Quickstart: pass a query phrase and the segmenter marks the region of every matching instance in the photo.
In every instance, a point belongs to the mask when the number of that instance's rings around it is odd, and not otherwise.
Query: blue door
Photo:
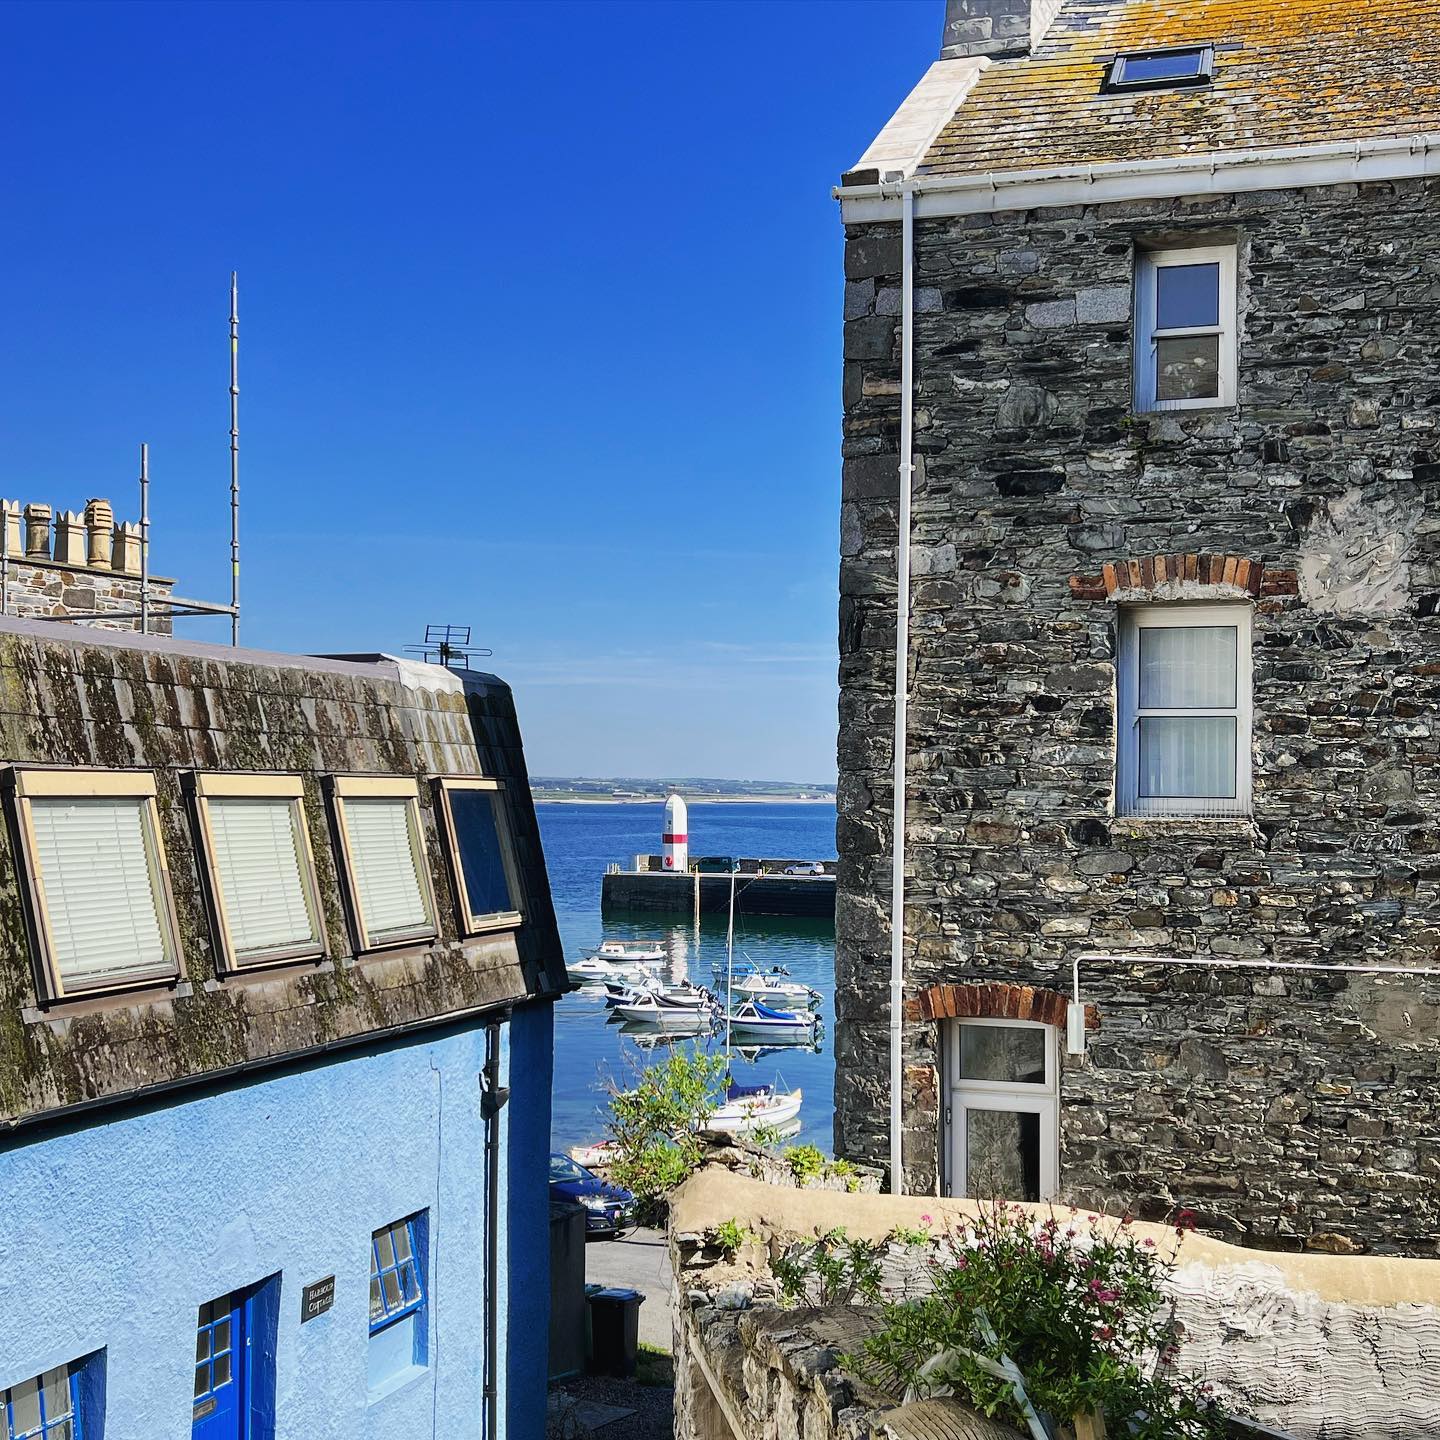
[[[200,1307],[196,1336],[192,1440],[245,1440],[249,1433],[247,1388],[249,1302],[245,1292],[235,1292]]]

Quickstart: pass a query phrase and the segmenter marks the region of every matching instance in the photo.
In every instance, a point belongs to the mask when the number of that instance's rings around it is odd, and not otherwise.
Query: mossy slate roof
[[[1440,0],[1066,0],[1042,42],[1026,57],[999,60],[987,69],[928,151],[918,173],[939,175],[1046,168],[1412,134],[1440,130]],[[1215,45],[1214,82],[1207,87],[1106,94],[1101,89],[1107,62],[1118,52],[1204,43]]]

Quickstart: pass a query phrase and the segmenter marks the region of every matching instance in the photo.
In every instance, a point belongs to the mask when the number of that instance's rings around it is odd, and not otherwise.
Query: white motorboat
[[[734,982],[733,989],[738,998],[758,1000],[773,1007],[795,1009],[806,1007],[812,1008],[819,1004],[822,997],[819,991],[803,984],[756,971],[746,974]]]
[[[603,941],[594,953],[595,958],[615,963],[650,965],[663,964],[667,957],[664,948],[653,942]]]
[[[731,1083],[727,1088],[725,1102],[712,1113],[705,1126],[707,1132],[725,1134],[750,1134],[762,1128],[781,1129],[797,1119],[802,1105],[803,1093],[801,1089],[790,1091],[780,1089],[778,1080],[774,1085],[747,1086]]]
[[[711,1023],[714,1003],[700,996],[694,1004],[688,996],[673,1000],[662,994],[653,991],[637,993],[629,1003],[622,1003],[612,1008],[624,1021],[645,1023],[661,1029],[691,1029]]]
[[[653,984],[653,977],[645,966],[613,963],[594,956],[587,956],[583,960],[567,963],[567,974],[572,983],[583,985],[591,985],[615,982],[631,985]]]
[[[746,1000],[727,1014],[727,1026],[733,1033],[754,1036],[762,1036],[770,1040],[794,1040],[807,1042],[811,1039],[818,1024],[818,1018],[812,1011],[773,1009],[758,1001]]]
[[[619,1149],[613,1140],[602,1140],[589,1145],[579,1145],[571,1147],[567,1153],[571,1160],[588,1169],[602,1169],[613,1163]]]

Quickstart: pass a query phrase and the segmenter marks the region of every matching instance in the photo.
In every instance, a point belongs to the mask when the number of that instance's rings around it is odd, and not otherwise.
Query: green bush
[[[608,1130],[615,1147],[614,1159],[607,1163],[611,1179],[636,1194],[640,1220],[653,1224],[664,1218],[668,1195],[697,1169],[706,1150],[699,1133],[719,1103],[719,1093],[726,1071],[726,1057],[676,1051],[661,1063],[645,1068],[632,1088],[612,1094]]]
[[[788,1146],[782,1153],[782,1157],[797,1182],[802,1185],[825,1174],[827,1166],[827,1162],[823,1152],[813,1145]]]
[[[867,1341],[861,1367],[878,1384],[894,1377],[921,1390],[950,1387],[984,1413],[1027,1428],[1011,1382],[992,1370],[1006,1356],[1018,1366],[1032,1405],[1058,1422],[1101,1409],[1112,1431],[1138,1440],[1212,1440],[1225,1434],[1223,1420],[1196,1379],[1174,1369],[1179,1347],[1167,1316],[1165,1285],[1177,1262],[1150,1239],[1138,1239],[1127,1220],[1102,1229],[1053,1215],[1038,1222],[1031,1213],[996,1202],[963,1231],[951,1234],[933,1270],[934,1293],[886,1308],[883,1328]]]
[[[880,1255],[882,1245],[864,1240],[851,1240],[844,1228],[834,1228],[814,1241],[792,1245],[782,1256],[771,1259],[770,1268],[779,1285],[782,1304],[820,1306],[849,1304],[856,1298],[872,1303],[880,1297]]]
[[[734,1255],[749,1240],[754,1238],[752,1232],[739,1224],[737,1220],[731,1218],[714,1227],[710,1233],[716,1245],[727,1255]]]

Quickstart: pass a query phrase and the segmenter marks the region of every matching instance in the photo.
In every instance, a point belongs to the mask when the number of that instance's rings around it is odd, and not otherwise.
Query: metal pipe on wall
[[[485,1060],[481,1077],[482,1113],[485,1122],[486,1220],[484,1293],[485,1333],[485,1365],[484,1388],[485,1417],[484,1440],[499,1440],[499,1421],[499,1205],[500,1199],[501,1113],[509,1099],[509,1088],[500,1086],[500,1048],[502,1032],[501,1022],[493,1021],[486,1025]]]
[[[904,1194],[903,1152],[903,1036],[907,733],[908,672],[910,640],[910,541],[913,468],[913,351],[914,189],[908,182],[902,190],[902,314],[899,478],[893,766],[890,1015],[890,1115],[890,1193]]]

